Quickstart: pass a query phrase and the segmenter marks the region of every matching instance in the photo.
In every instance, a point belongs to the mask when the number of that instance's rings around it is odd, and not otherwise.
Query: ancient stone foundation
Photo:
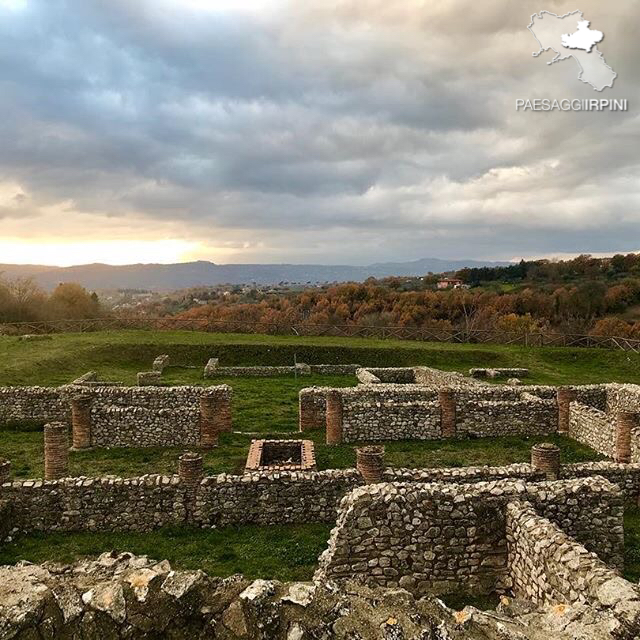
[[[512,533],[507,524],[507,505],[518,501],[529,504],[540,517],[560,528],[567,535],[599,554],[601,561],[615,568],[621,566],[623,546],[622,526],[623,506],[621,490],[601,477],[539,484],[505,481],[481,483],[470,486],[450,484],[374,484],[356,489],[342,499],[337,525],[332,531],[327,550],[321,556],[316,580],[341,580],[357,578],[370,585],[405,588],[414,593],[449,593],[486,594],[510,589],[513,583],[509,559],[508,541]]]
[[[168,365],[170,360],[170,356],[166,354],[163,354],[156,357],[153,362],[152,367],[152,371],[162,374],[164,370]]]
[[[162,383],[161,371],[152,370],[154,371],[140,372],[137,375],[137,385],[141,387],[144,386],[151,386],[163,384]]]
[[[50,423],[44,426],[44,472],[46,480],[54,480],[65,477],[69,475],[69,455],[68,426],[64,423]]]

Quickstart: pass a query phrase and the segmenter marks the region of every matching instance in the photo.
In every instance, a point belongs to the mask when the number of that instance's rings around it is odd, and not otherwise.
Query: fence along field
[[[279,335],[343,337],[411,340],[430,342],[535,346],[601,348],[628,351],[640,354],[640,340],[617,336],[597,336],[580,334],[547,332],[515,332],[492,330],[453,330],[388,326],[333,325],[313,324],[281,324],[258,322],[220,321],[167,317],[146,318],[106,318],[8,323],[0,323],[0,335],[12,335],[45,334],[71,332],[85,332],[132,329],[145,330],[181,330],[223,333],[237,333]]]

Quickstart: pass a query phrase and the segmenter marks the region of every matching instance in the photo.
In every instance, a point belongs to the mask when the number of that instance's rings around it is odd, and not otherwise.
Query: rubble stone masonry
[[[358,579],[370,585],[405,588],[416,594],[430,593],[443,594],[451,593],[486,594],[510,588],[512,583],[508,561],[506,505],[515,499],[530,501],[540,515],[555,523],[578,540],[598,550],[603,561],[616,567],[620,566],[623,544],[621,532],[623,511],[620,489],[600,477],[587,479],[526,485],[522,482],[502,481],[466,485],[446,484],[377,484],[356,488],[341,501],[337,525],[332,532],[327,550],[322,554],[316,580]]]

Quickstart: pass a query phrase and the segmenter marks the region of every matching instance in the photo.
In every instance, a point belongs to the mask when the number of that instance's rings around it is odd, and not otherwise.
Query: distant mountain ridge
[[[366,266],[298,264],[217,264],[206,261],[200,261],[171,264],[136,264],[117,266],[102,264],[93,264],[64,267],[0,264],[0,274],[7,278],[32,277],[43,288],[51,290],[61,282],[77,282],[90,290],[129,288],[165,291],[201,286],[210,286],[222,284],[249,284],[270,285],[285,281],[300,283],[364,281],[369,277],[406,276],[422,276],[430,272],[439,273],[460,269],[465,267],[504,266],[512,263],[468,260],[449,260],[433,258],[425,258],[411,262],[379,263]]]

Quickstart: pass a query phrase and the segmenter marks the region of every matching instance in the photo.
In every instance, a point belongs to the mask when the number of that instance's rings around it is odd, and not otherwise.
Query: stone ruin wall
[[[528,502],[512,501],[506,506],[506,532],[508,544],[508,563],[512,590],[515,596],[526,599],[540,606],[563,604],[571,605],[586,604],[594,610],[591,616],[611,615],[618,630],[616,637],[637,638],[640,633],[640,588],[622,578],[619,574],[574,538],[568,535],[559,525],[541,516]]]
[[[302,524],[310,522],[335,523],[338,503],[345,494],[364,481],[355,469],[314,472],[255,472],[238,475],[221,474],[200,479],[193,486],[177,475],[148,475],[137,478],[119,478],[111,477],[93,478],[77,477],[50,481],[38,480],[14,481],[0,486],[0,501],[10,505],[12,527],[24,533],[56,531],[147,531],[160,527],[188,523],[203,527],[252,524],[268,525],[281,524]]]
[[[0,388],[0,421],[66,422],[71,423],[71,402],[78,395],[88,399],[91,428],[91,446],[102,447],[191,446],[200,444],[201,426],[199,403],[201,397],[219,391],[230,401],[232,392],[230,387],[223,385],[208,387],[183,386],[167,387],[133,387],[68,385],[56,388],[30,387],[12,387]]]
[[[441,419],[441,408],[437,391],[417,385],[400,386],[388,385],[372,385],[341,390],[343,415],[342,422],[342,438],[345,443],[407,439],[422,440],[443,438]],[[545,435],[557,431],[557,405],[555,400],[540,398],[520,389],[506,388],[483,388],[458,390],[455,394],[456,415],[455,420],[455,437],[489,437],[513,435]]]
[[[506,506],[509,502],[520,499],[530,502],[541,515],[566,530],[579,541],[601,554],[602,560],[616,567],[620,566],[623,549],[622,521],[623,505],[621,490],[602,478],[528,484],[522,482],[498,481],[467,486],[451,484],[377,484],[358,488],[346,496],[341,503],[336,527],[332,531],[327,550],[322,554],[316,579],[331,580],[357,579],[371,585],[406,588],[414,593],[464,593],[478,595],[509,589],[512,585],[507,540]]]
[[[572,402],[570,408],[569,437],[583,444],[608,457],[613,458],[615,454],[615,439],[616,429],[614,419],[608,414],[603,411],[585,405],[579,402]]]
[[[144,387],[102,388],[89,395],[91,403],[90,415],[91,423],[91,445],[99,447],[117,446],[122,447],[176,446],[195,446],[199,444],[201,434],[199,401],[202,396],[218,389],[223,389],[231,397],[231,387],[207,387],[177,386],[175,387]]]
[[[360,366],[356,364],[327,364],[311,365],[303,363],[289,366],[222,366],[214,365],[216,359],[212,358],[204,369],[204,378],[227,377],[272,377],[296,375],[309,375],[313,374],[322,375],[355,375]]]
[[[452,389],[432,381],[428,384],[400,384],[388,383],[368,384],[336,390],[342,398],[343,428],[342,437],[344,442],[355,442],[412,439],[441,439],[439,391]],[[456,408],[456,437],[489,437],[505,435],[543,435],[554,433],[558,429],[557,387],[537,385],[514,387],[503,385],[489,385],[471,380],[454,388]],[[299,396],[299,431],[324,428],[326,424],[326,396],[333,389],[326,387],[310,387],[301,390]],[[567,388],[573,390],[578,400],[586,405],[604,410],[607,406],[608,385],[582,385]],[[411,371],[427,370],[429,374],[436,371],[419,366]],[[376,369],[362,369],[368,375]]]
[[[81,477],[56,480],[17,480],[0,485],[0,502],[11,505],[12,526],[24,532],[43,531],[128,530],[145,531],[162,526],[189,522],[203,527],[247,524],[276,524],[317,522],[334,523],[339,502],[350,491],[365,482],[354,468],[342,470],[280,472],[253,472],[240,475],[221,474],[200,479],[193,485],[176,475],[148,475],[137,478]],[[544,481],[544,474],[528,464],[516,464],[503,467],[474,467],[426,469],[405,469],[387,468],[383,475],[384,482],[410,484],[468,485],[506,480],[531,483]],[[583,479],[598,475],[617,483],[629,499],[640,496],[640,464],[625,465],[602,462],[562,465],[560,476],[564,479]],[[588,509],[583,513],[588,525],[593,513]]]
[[[0,387],[0,422],[31,421],[44,423],[70,420],[70,407],[59,388],[41,387]]]
[[[367,373],[376,378],[378,383],[409,384],[413,384],[416,382],[415,377],[415,368],[407,367],[387,367],[383,368],[371,367],[366,367],[359,370]],[[356,370],[356,375],[359,373]]]

